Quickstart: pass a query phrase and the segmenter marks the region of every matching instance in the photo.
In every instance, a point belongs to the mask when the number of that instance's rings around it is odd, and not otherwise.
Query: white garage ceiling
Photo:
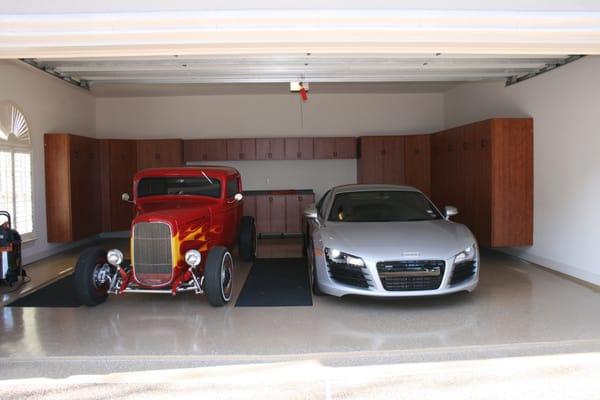
[[[253,83],[284,83],[294,81],[317,83],[431,82],[457,82],[506,79],[514,80],[559,66],[576,58],[562,55],[543,55],[539,56],[505,55],[416,54],[319,54],[306,53],[283,55],[242,55],[176,56],[65,59],[57,58],[46,58],[26,59],[24,61],[61,78],[86,86],[117,84],[194,84]]]

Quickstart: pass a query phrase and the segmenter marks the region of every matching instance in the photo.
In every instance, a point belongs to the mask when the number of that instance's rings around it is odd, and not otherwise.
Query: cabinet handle
[[[297,154],[297,158],[301,158],[302,154],[303,153],[299,152]]]
[[[271,159],[272,157],[272,153],[268,153],[268,158]]]
[[[336,158],[337,158],[337,151],[334,151],[333,153],[333,157]]]
[[[272,203],[273,202],[273,198],[271,197],[269,197],[269,202]]]

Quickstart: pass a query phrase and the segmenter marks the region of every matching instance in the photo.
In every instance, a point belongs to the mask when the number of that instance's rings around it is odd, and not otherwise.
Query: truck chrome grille
[[[442,282],[446,263],[442,260],[421,260],[419,261],[403,261],[377,262],[377,269],[384,289],[390,291],[406,291],[429,290],[434,290],[439,288]]]
[[[173,268],[172,261],[171,234],[171,230],[168,224],[152,222],[150,223],[143,222],[134,225],[133,240],[133,267],[136,280],[140,283],[145,285],[152,286],[164,285],[171,281]]]

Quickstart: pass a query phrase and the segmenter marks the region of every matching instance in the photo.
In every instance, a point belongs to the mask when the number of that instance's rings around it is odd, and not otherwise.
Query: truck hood
[[[321,232],[321,238],[324,247],[335,248],[341,251],[373,261],[389,261],[415,259],[448,259],[477,242],[471,233],[464,225],[442,220],[433,221],[395,222],[344,222],[340,223],[328,222]]]

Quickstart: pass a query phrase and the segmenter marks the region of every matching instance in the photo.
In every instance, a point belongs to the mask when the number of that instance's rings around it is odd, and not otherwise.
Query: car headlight
[[[123,254],[120,250],[116,249],[112,249],[107,252],[107,254],[106,258],[108,263],[116,267],[120,265],[123,261]]]
[[[473,261],[474,260],[477,248],[477,244],[473,244],[473,245],[468,247],[463,251],[457,254],[454,259],[454,264],[457,264],[469,261]]]
[[[201,260],[201,254],[198,250],[193,249],[189,250],[185,253],[185,261],[189,266],[194,267],[198,266],[200,264]]]
[[[340,251],[335,249],[325,248],[325,253],[327,262],[343,264],[347,264],[352,266],[361,267],[365,267],[365,264],[362,258],[357,257]]]

